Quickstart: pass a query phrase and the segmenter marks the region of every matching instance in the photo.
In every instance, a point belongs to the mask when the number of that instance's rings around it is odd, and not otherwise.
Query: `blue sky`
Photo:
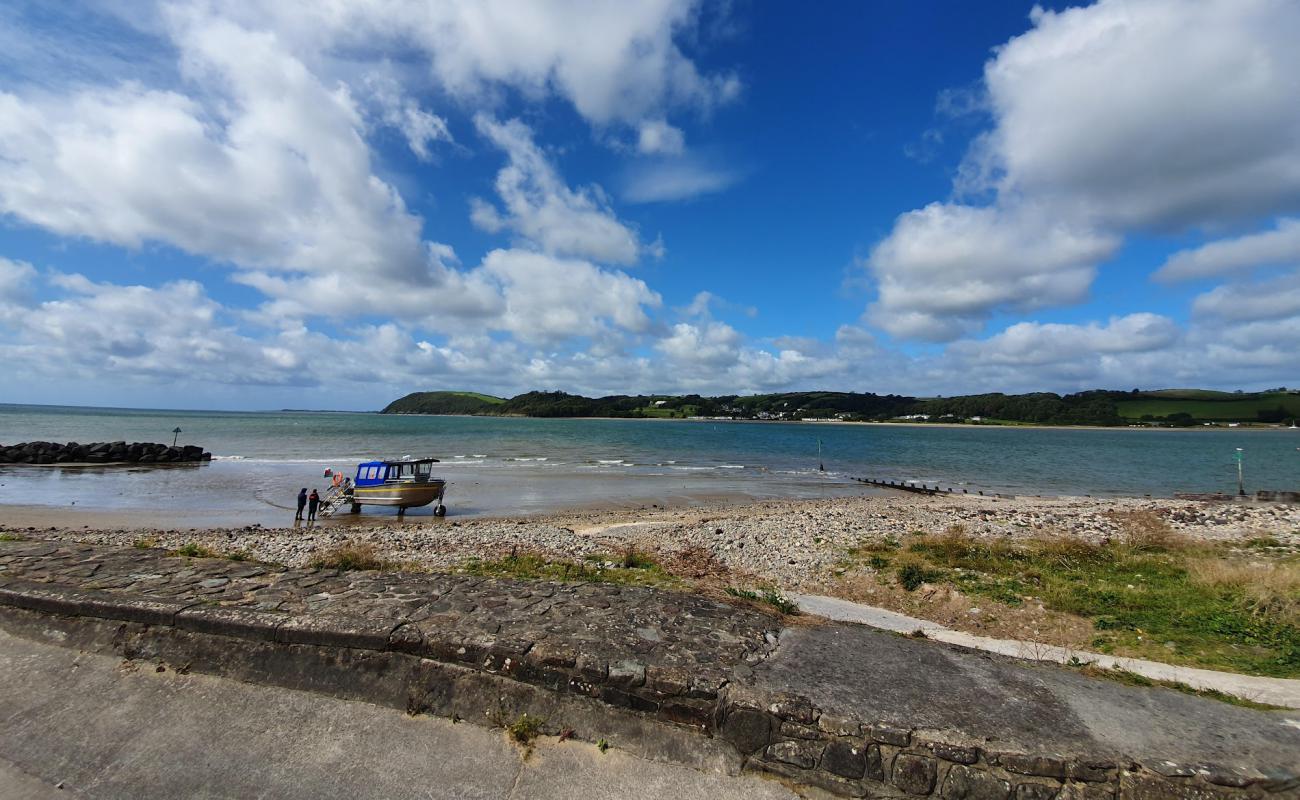
[[[410,390],[741,393],[819,388],[918,394],[1182,386],[1258,389],[1297,382],[1300,281],[1300,8],[1282,0],[1109,0],[1093,4],[955,3],[697,4],[680,0],[617,4],[360,0],[330,4],[107,0],[83,4],[8,3],[0,12],[0,346],[12,377],[0,401],[231,408],[372,408]]]

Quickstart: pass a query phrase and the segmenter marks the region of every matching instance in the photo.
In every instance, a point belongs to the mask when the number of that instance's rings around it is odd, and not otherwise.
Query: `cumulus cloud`
[[[512,231],[550,255],[587,258],[606,263],[632,264],[643,250],[636,232],[616,218],[603,191],[597,185],[573,190],[566,185],[533,138],[531,130],[518,119],[502,123],[481,114],[476,119],[477,130],[507,155],[508,163],[498,174],[495,187],[504,207],[504,212],[480,199],[473,200],[471,217],[477,226],[489,232]]]
[[[1180,251],[1169,257],[1153,276],[1157,281],[1170,282],[1220,276],[1268,266],[1300,264],[1300,218],[1284,218],[1278,220],[1274,230],[1211,242],[1199,247]]]
[[[559,258],[543,253],[513,249],[492,251],[484,258],[482,270],[501,282],[506,307],[499,324],[522,341],[549,341],[569,337],[594,336],[602,332],[608,322],[626,331],[643,332],[650,324],[644,308],[661,306],[661,298],[642,281],[614,271],[607,271],[585,261]]]
[[[79,375],[94,381],[110,377],[156,380],[201,375],[212,382],[238,384],[276,384],[314,382],[309,376],[293,369],[301,363],[285,349],[247,338],[222,318],[221,308],[207,296],[202,286],[193,281],[173,281],[156,288],[94,282],[79,274],[54,273],[49,284],[61,293],[57,298],[24,308],[21,314],[8,319],[17,337],[0,345],[8,363],[29,375]]]
[[[1293,45],[1300,33],[1300,8],[1284,0],[1212,0],[1190,4],[1172,0],[1103,0],[1095,5],[1056,12],[1034,9],[1031,30],[999,48],[984,74],[996,123],[991,144],[1002,172],[1001,186],[1023,192],[1072,213],[1116,225],[1163,229],[1213,225],[1300,204],[1300,112],[1294,75],[1300,74],[1300,53]]]
[[[1002,332],[985,340],[954,343],[949,350],[951,354],[981,363],[1023,366],[1065,363],[1119,353],[1144,353],[1166,348],[1176,341],[1180,332],[1176,324],[1167,317],[1149,313],[1139,313],[1110,319],[1107,324],[1089,323],[1085,325],[1029,322],[1016,323]]]
[[[880,297],[868,316],[896,335],[941,340],[956,338],[998,308],[1030,308],[1074,302],[1083,297],[1097,264],[1111,255],[1127,233],[1210,229],[1300,208],[1300,108],[1294,76],[1300,73],[1300,7],[1280,0],[1212,0],[1191,4],[1170,0],[1101,0],[1093,5],[1057,12],[1034,9],[1031,29],[998,48],[985,68],[979,107],[992,115],[993,127],[974,140],[954,182],[959,194],[992,196],[988,207],[944,203],[902,215],[867,262],[880,284]],[[1160,273],[1164,280],[1218,272],[1258,256],[1260,250],[1285,249],[1292,231],[1285,222],[1276,232],[1178,255]],[[1036,209],[1036,223],[1026,225],[1025,207]],[[1003,244],[1022,255],[1001,253]]]
[[[362,3],[322,3],[298,0],[270,4],[237,0],[223,5],[223,12],[247,23],[270,26],[297,51],[327,62],[333,53],[353,54],[380,51],[405,51],[410,61],[421,62],[429,78],[442,90],[464,102],[479,105],[496,103],[498,91],[511,88],[532,99],[552,94],[568,101],[585,119],[598,126],[624,124],[636,127],[645,120],[661,119],[667,109],[682,108],[706,112],[739,96],[741,81],[730,71],[703,73],[676,43],[679,35],[695,31],[697,19],[694,0],[655,0],[633,4],[596,5],[575,0],[522,4],[506,0],[451,0],[429,3],[406,0],[372,0]]]
[[[1276,279],[1254,283],[1225,284],[1200,295],[1194,299],[1192,308],[1195,315],[1235,321],[1247,321],[1294,316],[1300,316],[1300,272],[1293,272]]]
[[[867,313],[870,320],[895,336],[939,341],[950,340],[978,328],[995,309],[1008,308],[1023,310],[1076,302],[1085,298],[1095,273],[1095,263],[1110,256],[1119,244],[1116,238],[1093,230],[1076,228],[1032,209],[1006,209],[938,203],[899,216],[890,235],[873,249],[866,264],[878,282],[879,296]]]
[[[209,105],[183,94],[130,84],[77,90],[68,95],[0,93],[0,210],[53,232],[131,247],[160,241],[195,254],[248,267],[321,273],[339,270],[417,281],[427,278],[420,219],[409,213],[397,191],[373,175],[357,109],[346,89],[321,85],[300,62],[281,51],[273,35],[246,30],[223,20],[179,14],[175,24],[186,73],[219,93]]]

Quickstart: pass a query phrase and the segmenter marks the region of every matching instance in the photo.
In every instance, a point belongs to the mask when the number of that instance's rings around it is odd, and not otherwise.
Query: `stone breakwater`
[[[0,624],[11,632],[157,663],[160,668],[190,669],[490,724],[507,725],[523,712],[544,718],[543,732],[598,740],[659,760],[741,766],[846,796],[1067,800],[1071,798],[1300,798],[1300,730],[1282,714],[1236,708],[1159,689],[1126,687],[1055,668],[1032,667],[843,624],[787,626],[776,616],[699,597],[630,587],[523,582],[454,576],[302,569],[218,559],[187,559],[156,550],[35,541],[0,542]]]
[[[199,446],[189,445],[177,447],[159,443],[128,442],[123,441],[83,444],[76,442],[59,443],[55,442],[35,441],[5,446],[0,444],[0,464],[28,464],[32,465],[75,464],[162,464],[209,461],[213,455]]]

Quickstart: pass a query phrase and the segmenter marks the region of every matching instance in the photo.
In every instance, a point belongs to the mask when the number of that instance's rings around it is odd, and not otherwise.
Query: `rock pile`
[[[157,443],[128,443],[124,441],[83,444],[72,442],[63,443],[35,441],[11,445],[0,445],[0,463],[21,464],[65,464],[82,463],[93,464],[126,463],[134,464],[198,462],[211,460],[212,455],[201,447],[192,445],[176,447]]]

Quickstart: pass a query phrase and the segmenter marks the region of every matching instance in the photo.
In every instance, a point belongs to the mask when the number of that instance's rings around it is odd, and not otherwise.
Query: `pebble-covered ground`
[[[516,551],[577,560],[593,554],[618,554],[630,547],[670,556],[683,550],[709,554],[730,571],[789,590],[821,586],[850,548],[868,541],[920,532],[940,533],[956,525],[973,537],[1022,537],[1065,534],[1097,539],[1122,535],[1136,514],[1159,516],[1177,533],[1202,540],[1239,540],[1271,536],[1286,550],[1300,549],[1300,506],[1257,503],[1220,503],[1159,499],[1033,498],[891,495],[828,500],[782,501],[730,506],[581,512],[526,518],[430,520],[426,523],[342,524],[329,521],[311,528],[160,529],[10,528],[11,533],[37,538],[128,545],[142,540],[159,547],[178,547],[191,541],[224,553],[241,551],[257,559],[300,567],[317,554],[347,542],[372,544],[381,557],[443,570],[459,566],[471,557],[494,558]]]

